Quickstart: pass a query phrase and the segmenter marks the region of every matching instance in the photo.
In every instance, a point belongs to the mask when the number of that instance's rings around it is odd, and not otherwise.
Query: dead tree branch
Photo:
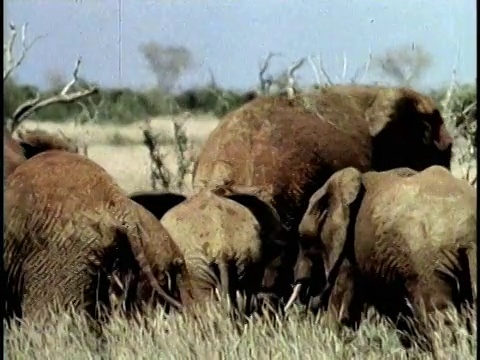
[[[368,58],[365,64],[357,69],[354,75],[351,79],[350,81],[352,84],[356,84],[358,79],[361,77],[361,83],[364,82],[367,75],[370,69],[371,63],[373,58],[373,54],[371,49],[369,49],[369,53]]]
[[[309,56],[307,59],[314,73],[317,83],[319,87],[322,83],[320,76],[321,75],[326,83],[329,85],[333,85],[334,84],[324,67],[323,62],[321,56]],[[319,66],[318,67],[315,63],[314,59],[318,59],[317,60]]]
[[[144,139],[144,143],[148,150],[151,161],[151,172],[150,177],[152,189],[156,190],[159,182],[163,189],[168,190],[174,188],[181,191],[185,188],[187,175],[191,173],[192,166],[194,161],[192,144],[188,139],[185,126],[187,122],[191,117],[191,114],[187,112],[180,116],[172,118],[173,128],[173,149],[177,166],[177,173],[171,170],[166,163],[167,152],[170,147],[166,138],[161,139],[162,134],[154,134],[151,124],[151,119],[145,119],[145,127],[143,131]],[[162,153],[162,146],[164,151]]]
[[[151,174],[150,176],[152,189],[157,190],[157,180],[161,180],[160,181],[164,189],[169,189],[171,180],[171,174],[166,167],[161,153],[159,147],[159,142],[157,138],[153,133],[151,125],[151,119],[145,119],[145,127],[143,131],[144,139],[144,143],[148,150],[151,161]]]
[[[18,34],[17,29],[15,24],[11,22],[9,25],[10,31],[10,36],[7,42],[4,46],[4,60],[3,79],[4,83],[11,75],[16,68],[18,68],[25,58],[27,53],[33,46],[37,41],[47,36],[46,35],[42,35],[35,37],[29,44],[26,38],[28,23],[23,23],[21,30],[21,51],[18,59],[15,59],[13,52],[13,48]]]
[[[262,64],[260,64],[259,74],[260,90],[263,95],[268,94],[273,83],[273,78],[270,74],[266,79],[265,74],[268,68],[273,57],[277,56],[281,56],[281,53],[278,53],[270,52],[265,59]]]
[[[84,156],[88,157],[88,147],[87,140],[90,135],[90,129],[86,125],[98,123],[100,117],[100,113],[103,106],[105,102],[105,98],[102,96],[100,100],[97,105],[90,96],[87,101],[88,101],[88,105],[83,101],[79,101],[78,104],[82,109],[78,116],[75,117],[74,122],[74,127],[78,129],[75,133],[83,136],[77,136],[76,143],[78,144],[79,150]],[[80,130],[83,128],[83,131]]]
[[[348,61],[346,53],[344,51],[343,56],[343,67],[342,76],[342,80],[345,80],[347,72],[348,67],[347,63]]]
[[[35,98],[27,101],[19,106],[14,112],[11,119],[9,130],[13,132],[20,124],[23,120],[39,109],[58,103],[71,103],[88,96],[98,93],[98,87],[91,87],[87,89],[83,89],[70,93],[69,92],[78,80],[78,73],[81,62],[81,57],[79,57],[74,68],[72,80],[63,88],[59,94],[42,100],[38,93]]]
[[[306,59],[307,58],[303,58],[295,62],[288,68],[287,73],[287,84],[286,89],[288,98],[290,99],[294,96],[296,92],[295,85],[296,81],[295,80],[294,73],[305,63]]]

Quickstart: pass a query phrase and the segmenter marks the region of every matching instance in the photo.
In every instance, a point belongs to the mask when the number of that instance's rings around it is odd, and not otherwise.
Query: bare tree
[[[405,86],[410,86],[416,81],[418,81],[427,69],[431,66],[433,61],[431,56],[426,50],[419,46],[413,43],[410,45],[406,45],[391,49],[387,51],[382,55],[375,56],[373,59],[373,65],[384,75],[395,81],[398,85]]]
[[[280,53],[276,53],[270,52],[265,59],[259,66],[259,73],[258,73],[260,85],[260,90],[261,94],[266,95],[272,92],[273,87],[277,88],[281,93],[285,92],[290,99],[297,91],[295,73],[306,62],[306,58],[295,61],[285,70],[274,76],[270,74],[265,75],[273,57],[283,55]]]
[[[325,67],[321,56],[309,56],[307,59],[312,70],[314,74],[316,82],[315,86],[318,87],[323,85],[330,86],[335,84],[330,75],[327,71]],[[354,75],[350,78],[349,83],[354,84],[364,82],[368,73],[370,69],[373,56],[370,49],[367,61],[361,66],[360,66],[355,70]],[[346,53],[343,53],[343,59],[342,74],[339,80],[345,83],[347,79],[348,67],[348,58]]]
[[[7,121],[6,128],[13,133],[18,127],[22,121],[39,109],[43,108],[56,103],[72,103],[82,98],[89,96],[98,92],[97,87],[91,87],[87,89],[80,89],[71,93],[72,88],[76,85],[78,78],[78,73],[81,62],[81,57],[79,57],[76,62],[71,81],[63,87],[59,94],[43,99],[38,94],[33,98],[18,106],[11,117]],[[21,45],[22,49],[20,55],[15,59],[13,52],[14,45],[17,35],[17,30],[14,24],[10,22],[10,37],[4,47],[4,60],[3,79],[4,83],[12,74],[14,70],[20,66],[27,53],[40,37],[36,37],[32,42],[28,43],[26,34],[28,23],[26,23],[22,26]]]
[[[277,56],[281,56],[281,54],[277,52],[276,53],[272,52],[270,52],[267,56],[262,63],[259,64],[259,71],[258,75],[260,84],[260,91],[262,95],[266,95],[269,94],[271,86],[273,85],[274,81],[274,79],[272,75],[270,75],[266,76],[265,74],[268,69],[268,68],[273,57]]]
[[[154,41],[150,41],[140,46],[140,51],[144,57],[150,69],[156,77],[157,86],[164,91],[168,93],[171,92],[181,76],[192,67],[194,63],[192,54],[188,49],[182,46],[163,46]]]
[[[75,140],[82,154],[88,157],[88,146],[85,138],[88,138],[90,135],[90,130],[84,125],[90,124],[94,124],[98,123],[100,118],[100,114],[105,103],[105,98],[101,97],[99,102],[96,104],[90,96],[87,100],[87,104],[83,101],[79,101],[78,104],[81,108],[81,112],[74,119],[74,128],[76,128],[75,134],[82,134],[82,136],[77,135]],[[83,126],[85,131],[79,131]]]
[[[284,91],[289,99],[293,98],[296,93],[298,92],[298,88],[296,86],[297,82],[294,74],[298,69],[302,67],[306,60],[306,58],[303,58],[294,62],[289,66],[287,70],[281,73],[275,80],[275,82],[282,92]]]

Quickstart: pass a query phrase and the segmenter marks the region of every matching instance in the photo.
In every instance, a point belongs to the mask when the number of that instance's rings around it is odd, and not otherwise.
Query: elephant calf
[[[131,310],[151,300],[169,307],[181,308],[181,302],[191,301],[191,284],[182,254],[163,227],[152,214],[129,198],[102,167],[84,156],[64,151],[53,150],[39,154],[24,162],[7,178],[5,190],[4,263],[4,275],[6,279],[5,301],[7,317],[29,317],[50,305],[74,305],[98,319],[98,305],[108,310],[112,309],[112,301],[119,301]]]
[[[301,249],[297,269],[303,269],[296,274],[297,280],[308,278],[312,281],[325,276],[311,272],[315,263],[321,262],[328,281],[321,296],[314,299],[313,308],[327,307],[335,313],[343,324],[358,326],[364,306],[370,305],[395,322],[398,328],[416,336],[414,337],[424,349],[432,349],[431,335],[427,328],[425,313],[432,313],[435,309],[442,310],[452,303],[459,310],[474,303],[474,285],[476,281],[476,190],[465,181],[454,177],[446,168],[433,166],[419,172],[404,168],[381,172],[369,172],[362,174],[352,167],[336,172],[310,199],[309,206],[300,223]],[[407,345],[408,340],[405,336],[402,340]]]
[[[210,190],[205,189],[190,197],[168,193],[150,192],[132,194],[131,198],[144,206],[157,216],[184,254],[190,272],[198,284],[205,283],[203,270],[199,269],[196,260],[203,257],[215,273],[219,275],[222,288],[236,307],[236,290],[245,293],[247,302],[246,313],[251,313],[251,298],[261,292],[278,298],[281,292],[291,291],[289,284],[281,284],[282,258],[287,243],[285,237],[287,232],[282,225],[279,216],[273,208],[254,194],[249,187],[230,187],[226,185]]]

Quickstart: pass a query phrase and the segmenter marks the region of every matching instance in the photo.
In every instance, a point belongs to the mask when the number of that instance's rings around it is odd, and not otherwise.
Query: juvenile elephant
[[[260,293],[271,295],[274,299],[290,290],[290,284],[279,282],[283,270],[287,230],[283,226],[274,208],[259,198],[253,188],[224,186],[209,190],[203,190],[188,198],[182,195],[156,192],[145,192],[133,194],[129,196],[155,214],[184,254],[188,268],[196,284],[206,284],[203,288],[208,288],[208,284],[204,280],[203,270],[197,277],[199,270],[195,260],[199,257],[205,257],[207,262],[220,280],[223,291],[229,295],[233,305],[237,307],[236,290],[246,294],[246,313],[251,314],[252,297]]]
[[[238,185],[263,186],[271,189],[267,199],[276,209],[283,222],[292,232],[290,250],[292,268],[298,251],[297,231],[300,220],[308,205],[308,199],[334,172],[350,166],[357,167],[362,173],[371,169],[381,171],[399,167],[407,167],[420,170],[432,165],[440,165],[450,169],[452,139],[436,106],[431,98],[408,88],[392,88],[373,86],[336,85],[326,87],[316,91],[296,95],[293,99],[281,96],[261,96],[226,115],[207,139],[194,165],[193,182],[195,189],[210,188],[223,183],[233,182]]]
[[[114,301],[119,302],[128,310],[140,308],[152,299],[154,303],[180,309],[183,304],[192,301],[190,278],[180,251],[164,228],[152,214],[129,198],[106,171],[96,163],[81,155],[62,151],[53,150],[39,154],[20,165],[6,180],[5,199],[4,254],[4,274],[6,282],[5,304],[7,317],[29,317],[50,305],[71,305],[84,310],[97,320],[102,312],[97,311],[99,307],[110,312]]]
[[[4,134],[5,169],[5,176],[8,176],[19,165],[28,159],[42,152],[50,150],[61,150],[76,153],[78,152],[78,148],[68,140],[42,130],[31,130],[23,132],[17,132],[18,139],[14,138],[9,131],[5,129]]]
[[[433,166],[419,172],[408,169],[398,169],[382,172],[369,172],[362,174],[356,169],[351,167],[337,172],[311,197],[308,208],[299,226],[301,253],[298,277],[310,277],[312,281],[321,276],[310,271],[313,264],[320,262],[327,278],[327,284],[322,295],[314,300],[314,308],[328,304],[328,300],[334,299],[337,303],[332,304],[341,322],[351,326],[358,326],[363,307],[368,304],[395,322],[399,329],[418,336],[425,341],[420,345],[432,350],[430,334],[426,329],[425,315],[436,309],[443,310],[451,303],[460,311],[466,305],[473,306],[475,296],[473,287],[476,282],[476,245],[477,237],[476,190],[465,181],[454,177],[446,168]],[[410,327],[410,319],[415,319],[416,327]]]

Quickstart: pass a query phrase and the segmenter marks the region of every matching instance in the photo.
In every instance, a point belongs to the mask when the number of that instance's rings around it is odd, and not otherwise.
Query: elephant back
[[[236,258],[240,261],[258,259],[260,255],[260,227],[258,221],[249,210],[236,202],[216,195],[209,191],[201,191],[170,210],[163,216],[161,222],[172,236],[184,253],[197,247],[201,248],[210,259],[228,258],[232,259]]]
[[[194,187],[198,189],[203,187],[210,188],[230,182],[241,185],[256,186],[272,189],[272,203],[286,223],[291,223],[290,217],[298,217],[297,209],[304,207],[310,195],[323,183],[334,170],[351,165],[363,170],[368,170],[370,162],[370,139],[367,125],[363,119],[363,111],[355,102],[343,101],[341,113],[338,104],[328,101],[321,96],[303,96],[291,101],[282,97],[261,97],[226,115],[208,138],[198,158],[194,175]]]

